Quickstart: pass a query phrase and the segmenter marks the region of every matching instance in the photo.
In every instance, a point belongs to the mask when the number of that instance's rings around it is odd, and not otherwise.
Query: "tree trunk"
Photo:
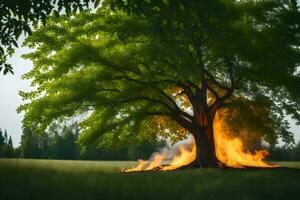
[[[214,136],[213,131],[213,127],[212,125],[206,128],[200,128],[196,131],[192,133],[194,137],[195,141],[196,149],[196,155],[195,159],[191,164],[192,166],[197,168],[202,167],[206,168],[210,167],[212,168],[219,167],[220,162],[218,160],[216,156],[215,147]]]

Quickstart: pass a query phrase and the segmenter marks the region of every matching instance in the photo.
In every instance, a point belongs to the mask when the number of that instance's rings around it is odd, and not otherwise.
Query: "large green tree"
[[[289,125],[285,117],[290,116],[299,122],[300,78],[298,68],[300,61],[299,47],[300,19],[299,9],[294,1],[265,0],[257,1],[212,0],[208,1],[108,1],[94,14],[81,14],[71,17],[50,20],[47,25],[36,30],[25,42],[30,47],[35,48],[34,52],[24,56],[34,61],[34,68],[23,77],[31,80],[36,89],[32,92],[19,94],[29,103],[20,106],[19,111],[25,111],[24,126],[32,124],[40,128],[37,131],[46,129],[54,120],[67,119],[78,115],[87,116],[81,124],[82,130],[79,141],[83,144],[95,142],[104,147],[125,145],[130,141],[139,141],[161,137],[169,137],[175,142],[190,134],[194,136],[197,149],[196,157],[191,166],[214,167],[221,166],[215,154],[213,123],[218,110],[225,110],[222,115],[233,130],[246,127],[273,144],[280,137],[289,143],[293,140],[292,134],[288,131]]]

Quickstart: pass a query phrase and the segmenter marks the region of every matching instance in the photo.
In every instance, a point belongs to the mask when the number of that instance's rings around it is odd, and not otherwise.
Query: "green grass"
[[[188,200],[195,199],[200,200],[231,199],[247,200],[258,199],[300,199],[300,162],[285,162],[281,164],[294,169],[250,170],[235,170],[203,169],[167,172],[129,173],[119,173],[120,169],[134,164],[134,162],[102,161],[65,161],[43,160],[6,160],[4,159],[0,161],[0,200],[19,199],[23,200],[28,199],[32,200],[37,199],[41,200],[50,199],[68,199],[72,200],[79,199],[83,200],[90,199],[97,199],[112,200],[123,199],[138,200],[177,199]]]
[[[280,165],[280,166],[292,168],[300,169],[300,162],[291,162],[287,161],[285,162],[273,162],[275,163]]]

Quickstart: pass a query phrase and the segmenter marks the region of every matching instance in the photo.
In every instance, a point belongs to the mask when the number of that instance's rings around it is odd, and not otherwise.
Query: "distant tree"
[[[300,161],[300,140],[295,147],[293,149],[291,155],[291,160],[296,161]]]
[[[127,145],[129,141],[139,142],[161,137],[170,137],[174,142],[180,140],[190,134],[194,136],[197,148],[196,158],[190,165],[194,167],[217,167],[221,165],[215,153],[213,122],[219,110],[220,116],[235,133],[237,129],[246,127],[270,143],[276,143],[279,137],[288,143],[293,142],[293,135],[289,130],[289,124],[285,116],[290,116],[300,123],[300,78],[298,68],[300,61],[300,39],[299,35],[300,21],[299,8],[294,0],[235,1],[227,0],[193,1],[178,1],[168,0],[162,1],[134,0],[130,1],[116,0],[107,2],[112,6],[102,6],[97,13],[87,14],[83,13],[71,18],[67,17],[50,19],[46,26],[36,30],[26,42],[29,47],[34,47],[35,51],[25,56],[33,61],[34,67],[31,71],[24,75],[24,79],[30,79],[37,89],[29,93],[21,92],[21,96],[30,102],[20,107],[18,111],[25,111],[24,125],[37,124],[37,131],[43,132],[54,120],[65,119],[87,113],[91,113],[81,124],[83,132],[80,136],[80,142],[84,145],[91,143],[99,143],[101,147],[112,147]]]
[[[34,135],[34,137],[35,137],[39,140],[38,144],[39,142],[40,156],[42,158],[52,158],[53,151],[52,150],[52,138],[47,134],[44,134],[40,135]]]
[[[4,157],[4,154],[5,142],[4,143],[5,139],[2,131],[0,128],[0,157]]]
[[[165,143],[160,142],[154,143],[150,143],[144,142],[143,144],[139,145],[132,143],[119,149],[109,150],[108,149],[104,150],[99,149],[95,144],[88,145],[84,152],[80,153],[80,147],[77,141],[79,135],[79,131],[78,124],[76,123],[69,125],[65,124],[61,125],[58,123],[52,123],[45,133],[41,134],[35,134],[33,128],[29,129],[24,129],[21,141],[21,147],[14,150],[14,148],[10,155],[16,157],[21,154],[25,158],[32,158],[55,159],[71,159],[75,160],[79,159],[90,160],[135,160],[139,158],[145,159],[149,157],[153,151],[165,145]]]
[[[101,160],[102,158],[102,154],[100,150],[99,150],[95,144],[90,144],[89,146],[85,147],[85,148],[84,152],[80,155],[80,159],[87,160]]]
[[[13,148],[13,144],[11,136],[9,136],[8,145],[9,148]]]
[[[14,153],[13,157],[16,158],[22,158],[21,146],[20,146],[16,148],[14,148]]]
[[[40,150],[38,138],[34,135],[33,130],[33,128],[27,127],[23,129],[23,134],[21,138],[21,148],[22,156],[25,158],[39,158],[41,154],[41,150]]]
[[[56,156],[59,159],[76,159],[76,141],[75,136],[71,129],[67,126],[65,125],[62,129],[59,136],[57,133],[54,138],[55,142]]]
[[[4,132],[4,144],[7,145],[8,145],[8,134],[6,129]]]
[[[292,150],[291,147],[286,146],[282,146],[280,147],[273,147],[269,149],[269,151],[270,155],[268,159],[274,161],[290,161],[291,159],[291,154]]]
[[[160,148],[162,148],[166,146],[166,144],[164,141],[160,141],[155,143],[144,142],[141,144],[130,143],[127,149],[128,153],[128,156],[129,160],[146,159],[148,159],[151,155],[152,153],[156,151]]]
[[[9,158],[17,156],[15,153],[15,149],[13,147],[12,140],[11,136],[8,136],[8,134],[7,130],[4,131],[4,135],[3,137],[3,133],[1,129],[0,130],[0,157]]]
[[[7,147],[8,151],[7,149],[8,153],[7,151],[7,157],[11,158],[14,157],[14,151],[13,144],[11,136],[9,136]]]
[[[2,130],[0,128],[0,146],[6,144],[4,142],[5,138],[4,138]]]

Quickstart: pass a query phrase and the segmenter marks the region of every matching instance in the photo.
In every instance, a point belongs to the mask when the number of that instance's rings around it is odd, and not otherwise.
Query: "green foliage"
[[[1,0],[0,5],[0,30],[1,34],[0,39],[0,72],[3,70],[4,75],[9,72],[13,74],[13,69],[11,64],[6,63],[8,57],[12,56],[14,52],[14,49],[18,47],[17,41],[21,34],[30,35],[32,32],[32,25],[41,22],[45,25],[47,16],[52,13],[57,17],[62,11],[67,14],[75,13],[81,11],[85,9],[89,9],[89,3],[97,7],[99,4],[99,0],[47,0]]]
[[[23,99],[30,101],[19,107],[18,112],[25,111],[24,127],[33,124],[38,127],[37,131],[42,132],[55,120],[65,120],[77,116],[87,116],[81,123],[82,133],[80,137],[81,144],[97,143],[102,147],[121,147],[129,142],[140,143],[144,140],[152,141],[160,137],[169,137],[176,141],[180,140],[196,128],[206,126],[196,117],[206,115],[208,110],[212,117],[216,111],[225,107],[236,113],[232,117],[244,123],[232,123],[232,129],[253,127],[260,130],[258,134],[271,143],[275,143],[280,136],[287,143],[294,141],[284,116],[290,116],[300,123],[300,98],[299,94],[300,77],[297,68],[300,62],[299,38],[300,16],[299,11],[294,1],[236,1],[222,0],[200,1],[108,1],[95,13],[81,13],[71,17],[51,18],[45,27],[40,27],[24,42],[28,47],[35,48],[34,52],[23,56],[33,61],[35,67],[22,78],[31,80],[37,89],[31,93],[19,92]]]
[[[11,136],[8,137],[8,134],[6,130],[5,130],[3,135],[3,132],[0,128],[0,158],[12,158],[19,157],[19,153],[18,150],[13,148],[13,145]]]
[[[110,150],[101,150],[92,144],[87,146],[84,152],[80,153],[80,147],[77,141],[79,133],[78,125],[76,123],[71,125],[60,125],[57,123],[52,123],[44,134],[35,134],[33,128],[25,128],[23,132],[20,149],[23,158],[55,159],[82,160],[127,160],[148,159],[150,156],[156,149],[165,145],[165,143],[161,142],[151,143],[145,142],[140,145],[132,143],[125,146],[120,149]]]
[[[300,161],[300,142],[298,142],[296,146],[293,148],[291,156],[291,160],[293,160]]]
[[[35,137],[34,136],[32,130],[29,128],[25,128],[23,131],[23,133],[21,141],[21,147],[22,157],[28,158],[32,157],[36,157],[36,158],[40,155],[39,142],[37,138]]]
[[[4,138],[2,130],[0,128],[0,145],[4,145],[5,143],[5,138]]]
[[[268,160],[279,161],[300,161],[300,142],[299,142],[294,146],[288,146],[274,147],[270,147],[268,151],[269,151],[270,155],[268,158]]]

